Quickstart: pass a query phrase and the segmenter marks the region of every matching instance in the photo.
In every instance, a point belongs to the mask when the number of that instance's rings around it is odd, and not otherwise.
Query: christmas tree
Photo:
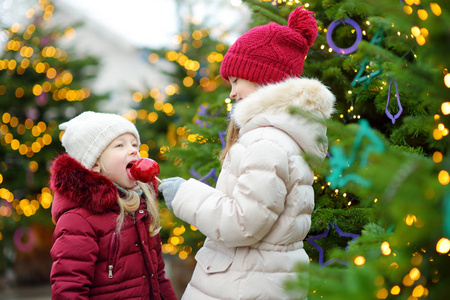
[[[350,0],[272,1],[242,1],[253,10],[251,27],[274,21],[286,26],[289,13],[298,6],[313,11],[318,23],[319,34],[306,59],[303,76],[317,78],[329,86],[337,98],[335,118],[328,123],[329,137],[329,158],[323,167],[316,170],[316,208],[313,214],[311,231],[304,246],[312,260],[309,272],[299,265],[299,280],[286,285],[291,292],[309,285],[310,298],[341,299],[416,299],[428,296],[433,299],[444,299],[449,278],[447,268],[450,245],[449,204],[447,188],[450,178],[447,169],[447,116],[450,112],[447,100],[450,81],[446,52],[450,44],[448,4],[443,1],[422,1],[418,0],[392,1]],[[188,34],[180,51],[166,51],[166,59],[180,64],[179,73],[173,75],[190,84],[180,85],[180,93],[167,100],[177,104],[183,103],[174,114],[176,133],[174,143],[166,148],[167,176],[206,178],[212,184],[221,167],[217,158],[222,146],[227,114],[232,104],[227,97],[228,84],[218,77],[216,62],[211,62],[209,80],[214,79],[218,86],[212,91],[206,91],[195,84],[199,72],[188,74],[178,59],[184,55],[191,58],[205,48],[207,56],[226,53],[227,44],[218,42],[220,50],[202,45],[199,51],[187,54],[194,42]],[[194,254],[201,242],[195,244],[201,237],[190,239],[193,230],[172,216],[168,225],[172,239],[165,245],[171,254]],[[189,103],[179,99],[188,95]],[[176,172],[169,168],[170,164],[177,166]]]
[[[444,3],[425,1],[366,1],[311,1],[303,3],[306,8],[315,12],[319,27],[319,35],[305,62],[304,76],[314,76],[326,83],[337,96],[338,112],[335,120],[329,123],[330,157],[326,166],[318,172],[318,182],[324,178],[323,186],[329,186],[340,197],[318,197],[308,241],[319,255],[318,260],[309,249],[313,261],[308,272],[304,266],[299,266],[299,281],[287,285],[292,291],[309,286],[311,299],[416,299],[428,296],[432,299],[445,299],[449,279],[448,268],[449,238],[447,193],[448,175],[446,169],[447,135],[445,101],[448,90],[445,49],[449,48],[450,38],[449,26],[450,20]],[[266,6],[258,1],[248,1],[262,16],[276,20],[297,5],[291,2],[279,3],[281,7]],[[338,208],[339,200],[351,194],[353,199],[347,202],[347,208]],[[346,252],[339,244],[336,238],[350,242]]]
[[[94,77],[92,72],[98,64],[98,59],[91,57],[78,58],[68,49],[64,50],[58,47],[58,41],[72,36],[76,30],[71,26],[57,28],[50,22],[54,12],[54,7],[51,2],[42,0],[26,12],[26,23],[22,24],[16,23],[4,29],[8,37],[0,56],[0,185],[0,273],[13,266],[18,283],[32,283],[47,282],[51,261],[49,255],[53,226],[50,210],[53,195],[48,187],[49,165],[56,155],[63,151],[59,138],[60,132],[57,125],[83,111],[96,109],[96,102],[103,97],[93,94],[87,86],[87,81]]]

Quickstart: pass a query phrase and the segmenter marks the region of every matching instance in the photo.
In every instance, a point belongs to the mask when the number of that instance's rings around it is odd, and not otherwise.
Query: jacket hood
[[[263,86],[241,101],[237,103],[233,109],[232,118],[240,129],[241,134],[258,127],[271,126],[282,130],[291,136],[306,153],[319,157],[323,159],[327,152],[326,126],[324,119],[330,118],[334,110],[335,97],[326,86],[316,79],[298,78],[291,78],[275,84],[271,84]],[[293,114],[289,111],[293,108],[297,108],[311,115],[310,117],[303,114]]]
[[[50,186],[55,194],[52,206],[52,215],[55,223],[62,214],[67,210],[79,207],[84,208],[93,213],[98,214],[105,213],[114,209],[117,203],[118,191],[116,186],[109,179],[102,175],[93,172],[84,167],[76,160],[67,154],[63,154],[55,159],[51,168]]]

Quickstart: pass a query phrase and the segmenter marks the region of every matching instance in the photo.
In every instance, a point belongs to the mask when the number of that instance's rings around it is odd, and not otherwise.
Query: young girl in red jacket
[[[156,184],[148,184],[133,180],[129,173],[130,166],[139,159],[139,134],[134,124],[119,115],[93,112],[84,112],[68,122],[61,124],[59,128],[64,131],[61,142],[67,153],[61,155],[53,161],[50,184],[54,194],[52,213],[56,226],[53,236],[53,245],[51,252],[53,263],[50,276],[52,287],[52,299],[176,299],[171,283],[165,276],[164,263],[162,256],[158,220],[159,211],[156,199]]]

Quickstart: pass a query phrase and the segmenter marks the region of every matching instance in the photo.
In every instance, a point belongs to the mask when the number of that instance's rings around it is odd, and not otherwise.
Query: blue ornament
[[[315,241],[319,239],[326,238],[328,235],[331,228],[331,224],[329,224],[328,229],[324,232],[323,233],[310,238],[306,238],[307,241],[313,245],[313,247],[317,249],[319,253],[319,266],[321,267],[325,267],[335,262],[340,263],[347,266],[348,264],[347,262],[342,260],[336,259],[332,259],[325,262],[324,261],[324,251]],[[335,224],[334,223],[334,227],[338,234],[342,237],[351,237],[352,239],[344,250],[348,251],[348,247],[349,247],[351,242],[355,241],[360,235],[356,234],[342,232],[339,227]]]

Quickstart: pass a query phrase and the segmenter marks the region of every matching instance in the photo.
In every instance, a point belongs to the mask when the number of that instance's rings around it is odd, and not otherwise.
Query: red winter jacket
[[[114,184],[105,177],[90,171],[68,155],[64,153],[53,162],[50,184],[55,194],[52,206],[52,215],[56,224],[51,252],[53,263],[50,276],[52,287],[52,299],[176,299],[171,283],[165,276],[164,265],[161,250],[160,236],[149,237],[149,218],[143,198],[134,218],[130,215],[126,217],[123,228],[120,235],[116,234],[116,220],[119,210],[116,200],[118,191]]]

